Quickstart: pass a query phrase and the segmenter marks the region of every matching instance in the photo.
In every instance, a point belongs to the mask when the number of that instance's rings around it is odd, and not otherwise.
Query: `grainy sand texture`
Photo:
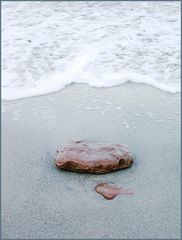
[[[173,239],[180,238],[180,128],[180,95],[163,92],[150,86],[127,83],[122,86],[104,89],[90,88],[84,85],[72,85],[57,93],[39,97],[28,98],[15,101],[3,101],[2,106],[2,239],[43,239],[47,238],[56,239],[77,238],[88,239],[141,239],[145,238],[166,239]],[[92,142],[121,143],[127,145],[134,155],[135,163],[131,168],[114,172],[109,174],[97,175],[68,172],[56,169],[54,165],[54,157],[57,149],[60,145],[76,139],[85,139]],[[109,201],[94,191],[94,186],[102,182],[112,182],[126,188],[132,189],[135,194],[126,196],[120,195]]]

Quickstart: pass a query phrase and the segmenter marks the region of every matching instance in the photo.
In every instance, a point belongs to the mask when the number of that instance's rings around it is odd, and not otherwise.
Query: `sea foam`
[[[178,85],[173,87],[156,81],[148,76],[132,72],[121,71],[120,73],[103,73],[102,76],[98,75],[92,73],[94,72],[89,72],[84,70],[89,63],[89,57],[85,55],[86,56],[80,56],[75,59],[72,64],[69,65],[69,68],[62,72],[57,72],[53,74],[46,78],[42,78],[36,82],[36,86],[30,88],[26,87],[11,88],[11,87],[3,89],[2,94],[2,99],[7,100],[11,100],[24,98],[34,96],[40,95],[44,95],[49,93],[56,92],[64,88],[72,83],[81,83],[86,84],[92,87],[103,88],[117,86],[123,84],[127,82],[132,82],[151,85],[152,86],[171,93],[175,93],[180,92],[180,86]]]
[[[100,88],[118,86],[127,82],[133,82],[141,84],[147,84],[168,92],[173,93],[180,92],[180,3],[158,2],[149,4],[146,2],[109,2],[111,3],[103,2],[99,3],[91,2],[79,2],[75,4],[67,2],[48,3],[44,2],[32,2],[34,3],[24,2],[14,3],[2,2],[2,99],[7,100],[11,100],[46,94],[59,91],[72,83],[83,83],[92,87],[96,87]]]

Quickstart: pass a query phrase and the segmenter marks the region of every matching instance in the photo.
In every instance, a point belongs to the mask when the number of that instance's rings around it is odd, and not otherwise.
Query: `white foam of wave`
[[[6,100],[12,100],[27,97],[40,95],[58,91],[73,82],[78,83],[85,83],[90,86],[99,87],[110,87],[119,85],[129,81],[148,84],[169,92],[174,93],[180,91],[180,2],[175,2],[171,3],[167,2],[136,2],[79,2],[76,4],[69,2],[34,2],[33,4],[25,1],[18,4],[15,2],[2,2],[2,98]],[[84,51],[80,53],[81,48]]]
[[[48,77],[47,79],[43,78],[36,82],[36,87],[22,87],[4,88],[2,91],[2,100],[12,100],[24,98],[34,96],[43,95],[58,91],[64,88],[72,83],[82,83],[87,84],[92,87],[103,88],[117,86],[123,84],[127,82],[133,82],[143,84],[147,84],[155,87],[167,92],[174,93],[180,92],[180,85],[174,85],[174,87],[170,86],[166,84],[166,85],[151,78],[146,75],[141,74],[133,72],[129,72],[123,71],[114,73],[104,72],[101,77],[99,74],[94,74],[85,70],[85,69],[89,64],[92,59],[93,62],[93,53],[89,55],[82,55],[76,58],[69,66],[64,72],[56,72]]]

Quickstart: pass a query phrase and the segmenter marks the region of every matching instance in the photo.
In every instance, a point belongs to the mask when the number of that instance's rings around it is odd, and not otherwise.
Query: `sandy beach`
[[[2,101],[2,239],[66,239],[70,238],[89,239],[142,239],[146,238],[163,239],[175,239],[180,238],[180,153],[180,95],[167,93],[150,86],[131,83],[111,88],[92,88],[85,85],[74,84],[57,93],[14,101]],[[54,167],[54,157],[57,149],[60,145],[76,139],[85,139],[92,142],[121,143],[127,145],[134,155],[135,163],[131,168],[102,175],[83,174],[60,171]],[[130,196],[119,195],[115,199],[108,201],[94,191],[94,186],[101,182],[113,182],[134,191],[134,195]]]

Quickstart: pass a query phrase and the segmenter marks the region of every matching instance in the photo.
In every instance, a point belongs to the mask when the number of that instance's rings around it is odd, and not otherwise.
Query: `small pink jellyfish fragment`
[[[127,195],[133,195],[134,193],[134,192],[128,189],[126,189],[123,187],[119,187],[115,185],[106,183],[101,183],[97,185],[94,188],[96,192],[100,194],[105,198],[109,200],[111,200],[116,197],[116,196],[120,194]]]

